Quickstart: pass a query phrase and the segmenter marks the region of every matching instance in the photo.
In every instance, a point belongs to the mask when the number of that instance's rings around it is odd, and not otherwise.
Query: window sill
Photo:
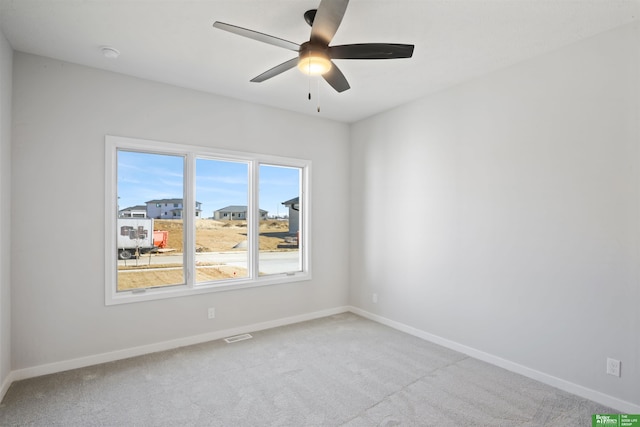
[[[312,279],[311,273],[300,272],[292,275],[282,274],[267,277],[265,276],[261,277],[257,280],[247,279],[236,279],[219,283],[204,284],[192,287],[185,285],[180,285],[120,292],[113,294],[110,293],[106,295],[105,302],[106,306],[148,301],[220,292],[274,285],[308,281]]]

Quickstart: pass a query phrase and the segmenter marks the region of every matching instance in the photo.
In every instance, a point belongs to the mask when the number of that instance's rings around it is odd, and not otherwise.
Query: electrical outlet
[[[621,361],[610,358],[607,358],[607,374],[618,377],[622,376],[621,375]]]
[[[372,301],[373,303],[377,303],[378,301],[378,297],[377,293],[373,293],[372,296]]]
[[[211,307],[212,308],[208,308],[208,318],[210,319],[214,319],[215,317],[215,308]]]

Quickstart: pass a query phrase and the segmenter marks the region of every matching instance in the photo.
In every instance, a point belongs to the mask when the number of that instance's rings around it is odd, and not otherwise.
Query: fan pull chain
[[[312,78],[310,70],[311,70],[311,61],[309,57],[308,64],[308,100],[311,100],[311,80]]]
[[[319,114],[320,110],[320,79],[318,76],[317,81],[317,111]]]

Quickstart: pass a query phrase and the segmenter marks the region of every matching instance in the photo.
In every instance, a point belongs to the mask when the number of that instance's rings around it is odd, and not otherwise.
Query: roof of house
[[[295,204],[299,204],[299,197],[296,197],[284,202],[281,203],[286,206]]]
[[[120,212],[129,211],[145,211],[146,213],[146,206],[144,205],[135,205],[137,206],[133,206],[125,208],[120,210]]]
[[[247,206],[245,205],[231,205],[224,208],[216,210],[215,212],[225,212],[232,213],[247,212]],[[262,213],[267,213],[267,211],[266,210],[260,209],[261,214]]]
[[[156,199],[145,202],[147,204],[154,203],[178,203],[182,204],[183,200],[182,198],[173,198],[171,199]],[[196,201],[196,205],[201,205],[201,202]]]

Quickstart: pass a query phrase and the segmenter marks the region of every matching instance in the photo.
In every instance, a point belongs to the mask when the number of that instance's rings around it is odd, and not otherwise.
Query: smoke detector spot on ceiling
[[[108,46],[103,46],[102,48],[101,46],[101,51],[104,57],[111,59],[115,59],[119,57],[120,53],[120,51],[112,47]]]

